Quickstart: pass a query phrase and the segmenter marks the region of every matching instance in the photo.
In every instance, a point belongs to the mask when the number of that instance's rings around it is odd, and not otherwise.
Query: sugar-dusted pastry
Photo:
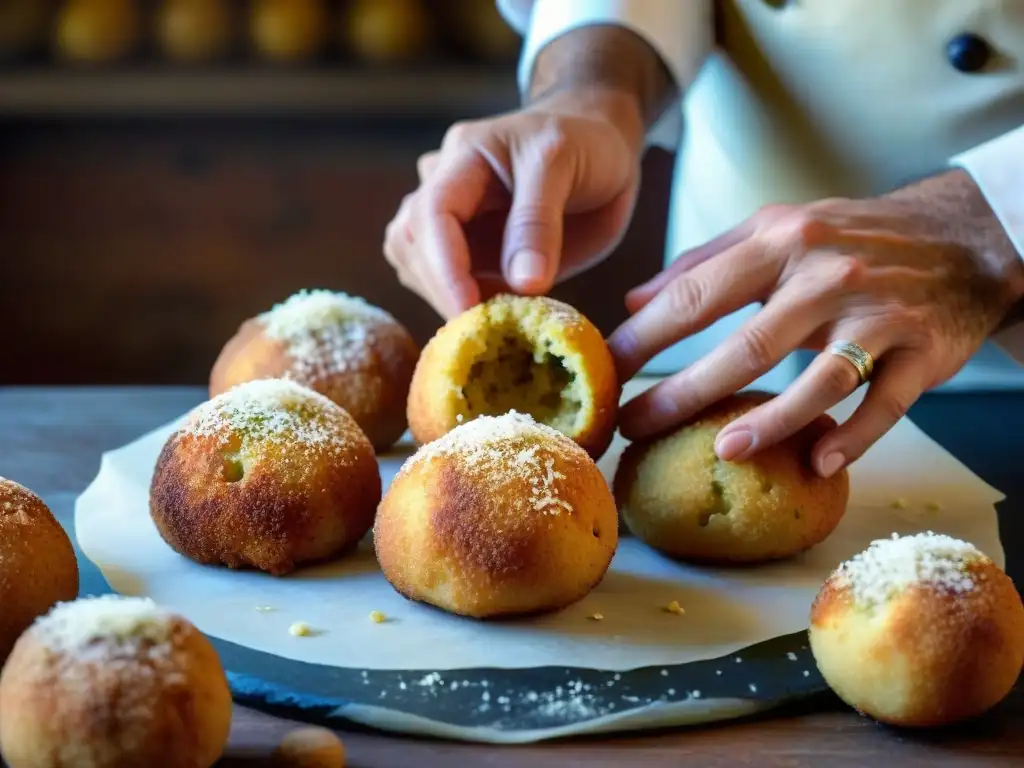
[[[233,702],[221,663],[211,643],[185,619],[142,598],[109,595],[60,604],[36,622],[20,637],[0,677],[0,749],[9,768],[41,768],[151,766],[165,768],[209,768],[220,758],[228,739]]]
[[[261,379],[242,384],[202,404],[191,413],[186,423],[169,437],[159,457],[151,484],[150,511],[159,533],[174,550],[198,563],[257,568],[275,575],[285,575],[298,566],[335,557],[356,544],[369,531],[381,493],[380,475],[372,445],[351,416],[340,406],[313,390],[284,379]]]
[[[32,622],[58,602],[73,600],[79,592],[79,575],[76,556],[69,537],[47,506],[36,494],[15,482],[0,477],[0,665],[7,656],[17,639]]]
[[[582,599],[602,580],[616,551],[618,535],[616,511],[611,492],[596,464],[582,448],[553,428],[537,423],[527,416],[512,412],[498,417],[481,416],[425,446],[408,460],[394,479],[378,511],[374,532],[377,558],[386,578],[399,593],[453,613],[478,618],[556,611]]]
[[[387,451],[406,431],[406,404],[410,383],[420,350],[407,329],[388,313],[358,297],[326,290],[300,291],[269,310],[245,322],[221,352],[211,372],[210,395],[215,396],[239,384],[262,378],[287,378],[314,389],[345,408],[365,432],[378,452]]]
[[[810,648],[824,678],[840,698],[858,711],[880,721],[899,726],[939,726],[979,716],[1000,702],[1012,689],[1024,665],[1024,605],[1011,579],[988,557],[971,544],[948,536],[929,532],[873,542],[868,549],[840,566],[823,585],[810,611]]]

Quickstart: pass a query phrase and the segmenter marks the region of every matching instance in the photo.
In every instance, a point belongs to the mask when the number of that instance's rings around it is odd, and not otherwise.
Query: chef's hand
[[[447,134],[439,151],[422,156],[418,164],[420,187],[405,198],[386,232],[384,253],[404,285],[424,298],[446,319],[501,291],[544,295],[558,281],[587,268],[607,255],[619,241],[632,213],[638,186],[643,127],[638,108],[625,93],[597,90],[559,92],[524,109],[492,119],[456,124]]]
[[[824,349],[834,340],[853,340],[873,356],[876,365],[864,401],[847,421],[822,437],[813,450],[812,463],[819,474],[828,477],[853,461],[892,427],[923,392],[952,377],[1021,301],[1024,291],[1024,263],[968,174],[956,170],[880,198],[860,201],[831,199],[806,206],[769,206],[732,231],[683,255],[660,275],[629,293],[626,303],[632,315],[609,339],[623,380],[633,375],[656,353],[749,304],[762,303],[760,311],[707,356],[628,403],[621,413],[621,432],[634,440],[672,427],[717,401],[749,385],[797,348]],[[781,395],[739,418],[719,432],[714,448],[723,460],[741,460],[791,435],[852,393],[861,384],[857,369],[845,359],[824,352]]]

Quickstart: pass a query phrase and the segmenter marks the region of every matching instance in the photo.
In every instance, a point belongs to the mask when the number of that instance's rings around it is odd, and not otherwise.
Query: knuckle
[[[453,145],[461,145],[469,142],[475,130],[477,124],[473,121],[462,120],[454,123],[447,129],[441,146],[447,147]]]
[[[664,290],[665,301],[667,310],[673,316],[691,316],[699,313],[706,304],[707,300],[706,289],[701,281],[693,279],[690,275],[684,274],[669,283]]]
[[[433,170],[437,166],[438,153],[435,151],[420,156],[417,161],[417,172],[421,182],[425,180],[432,174]]]
[[[765,329],[757,325],[750,325],[741,335],[739,339],[740,351],[744,362],[750,369],[761,370],[771,367],[776,363],[776,344]]]
[[[552,232],[556,229],[559,217],[550,207],[541,203],[525,202],[517,205],[509,212],[506,229],[514,237],[517,233],[544,234]]]
[[[828,275],[824,280],[825,286],[830,293],[843,294],[854,292],[862,286],[867,271],[862,261],[853,256],[838,256],[828,261]]]
[[[912,401],[904,395],[898,393],[890,392],[880,396],[877,401],[877,407],[879,412],[882,416],[886,423],[894,424],[904,417],[912,405]]]
[[[753,219],[760,224],[767,224],[772,223],[785,216],[793,210],[793,206],[775,203],[762,205],[754,214]]]
[[[804,252],[817,248],[828,241],[833,233],[833,228],[820,217],[817,212],[809,208],[803,208],[793,213],[789,219],[791,245]]]
[[[833,364],[826,366],[822,379],[822,391],[830,398],[839,398],[844,397],[855,389],[860,383],[859,374],[853,366],[846,361],[832,358]]]
[[[934,335],[934,327],[927,311],[919,308],[908,308],[900,311],[895,320],[899,330],[899,334],[906,345],[923,349],[929,349]]]
[[[551,162],[565,154],[569,147],[570,141],[566,128],[561,122],[554,120],[548,120],[540,127],[532,143],[534,151],[541,161]]]

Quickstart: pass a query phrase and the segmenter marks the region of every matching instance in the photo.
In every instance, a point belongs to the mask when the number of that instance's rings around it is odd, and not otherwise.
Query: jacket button
[[[986,40],[973,33],[963,33],[952,38],[947,44],[946,52],[948,60],[953,67],[961,72],[972,73],[982,70],[989,61],[992,55],[992,49]]]

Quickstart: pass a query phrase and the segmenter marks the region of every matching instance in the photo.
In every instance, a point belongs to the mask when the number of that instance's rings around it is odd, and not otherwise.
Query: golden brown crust
[[[840,698],[863,714],[895,726],[932,727],[973,718],[992,708],[1010,692],[1024,666],[1024,608],[1017,590],[1007,575],[988,559],[967,566],[976,587],[960,594],[919,583],[901,591],[880,607],[857,606],[851,598],[849,588],[834,576],[823,585],[812,607],[810,619],[810,641],[819,669]]]
[[[345,370],[310,367],[291,354],[286,341],[268,337],[263,319],[253,318],[244,322],[222,350],[211,371],[209,390],[211,398],[239,384],[264,378],[289,378],[324,395],[347,410],[364,431],[377,452],[387,452],[398,440],[407,428],[405,408],[414,369],[419,356],[419,347],[407,329],[397,321],[380,319],[374,322],[374,332],[367,339],[357,362]],[[322,348],[314,354],[328,356],[329,350]]]
[[[79,592],[79,576],[76,554],[69,537],[40,497],[18,484],[0,477],[0,664],[7,657],[18,638],[37,617],[45,613],[57,602],[73,600]]]
[[[229,734],[233,702],[220,661],[210,642],[188,623],[178,619],[170,660],[98,652],[95,658],[78,659],[47,647],[29,632],[19,640],[0,678],[0,746],[7,762],[13,766],[49,766],[88,765],[94,768],[116,768],[127,765],[157,765],[169,768],[210,768],[221,756]]]
[[[669,555],[693,562],[716,564],[751,564],[789,557],[818,544],[829,536],[844,516],[849,494],[849,479],[845,470],[826,480],[817,475],[810,463],[811,447],[836,423],[825,415],[794,436],[744,462],[724,462],[714,453],[714,440],[723,426],[772,397],[762,392],[748,392],[726,398],[673,431],[650,440],[630,444],[623,453],[614,480],[615,496],[624,522],[632,533],[649,545]]]
[[[583,450],[548,449],[543,440],[528,440],[508,450],[509,455],[534,449],[542,472],[551,471],[552,483],[540,495],[527,474],[495,472],[491,465],[481,466],[456,453],[411,460],[394,480],[380,506],[374,528],[375,550],[384,575],[399,593],[459,615],[480,618],[529,614],[559,610],[581,599],[601,581],[614,555],[618,538],[614,501],[600,471]],[[538,498],[558,499],[559,506],[539,507]]]
[[[162,538],[178,553],[202,564],[222,564],[232,568],[251,567],[282,576],[299,566],[332,558],[351,548],[369,531],[383,489],[373,448],[352,419],[341,408],[324,399],[323,403],[334,410],[336,449],[332,451],[304,450],[296,441],[273,442],[251,438],[255,443],[243,448],[243,435],[227,426],[210,435],[189,434],[185,429],[171,436],[161,451],[151,484],[150,505],[152,518]],[[226,471],[233,454],[246,453],[241,478]]]
[[[407,415],[410,430],[415,440],[422,445],[438,439],[466,419],[466,405],[459,393],[475,360],[488,349],[487,333],[496,315],[513,314],[522,316],[539,315],[543,326],[539,331],[546,337],[555,337],[558,345],[571,353],[571,358],[565,358],[566,365],[585,388],[589,402],[582,420],[573,430],[560,430],[582,447],[596,460],[605,453],[614,435],[619,397],[621,391],[613,359],[601,333],[586,317],[567,304],[545,297],[515,297],[500,295],[487,302],[476,306],[449,321],[425,346],[416,366],[409,392]],[[521,404],[514,410],[531,413],[528,404]]]

